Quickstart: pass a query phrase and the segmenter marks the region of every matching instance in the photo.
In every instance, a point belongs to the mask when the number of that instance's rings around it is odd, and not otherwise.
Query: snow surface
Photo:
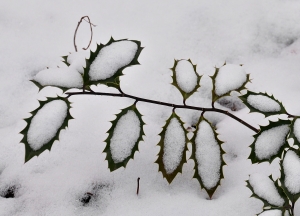
[[[182,104],[182,95],[172,86],[171,69],[175,59],[191,59],[197,66],[198,74],[204,74],[201,80],[201,88],[186,101],[188,105],[211,107],[211,81],[208,75],[213,75],[215,66],[220,67],[225,62],[237,65],[242,64],[246,72],[251,74],[252,83],[246,84],[250,91],[273,93],[291,114],[300,115],[300,104],[294,98],[299,98],[300,10],[300,2],[291,0],[287,1],[277,0],[254,1],[228,0],[146,1],[142,0],[84,1],[44,1],[32,0],[22,1],[1,1],[0,14],[0,60],[0,100],[0,188],[3,192],[8,185],[20,185],[16,198],[0,198],[0,213],[4,216],[60,215],[69,216],[79,215],[98,216],[128,216],[179,215],[194,216],[195,212],[206,216],[253,216],[262,212],[263,202],[251,197],[251,192],[244,184],[252,173],[257,172],[267,175],[280,176],[278,162],[253,164],[248,159],[254,132],[236,121],[222,114],[206,112],[205,117],[212,121],[218,130],[219,138],[226,142],[221,146],[226,152],[223,157],[227,165],[223,167],[224,178],[211,200],[207,200],[208,196],[204,190],[200,190],[198,181],[194,178],[194,163],[190,159],[183,167],[183,174],[176,177],[170,186],[158,171],[156,162],[161,129],[170,114],[170,108],[146,103],[136,103],[145,120],[145,142],[126,167],[110,173],[105,160],[106,154],[102,153],[105,146],[106,133],[115,114],[132,103],[131,99],[116,98],[100,96],[73,96],[69,98],[72,103],[71,115],[76,119],[71,120],[67,131],[61,130],[59,142],[55,142],[50,153],[47,151],[24,164],[24,145],[19,143],[22,137],[19,133],[25,126],[24,118],[30,117],[29,112],[39,107],[36,99],[51,95],[61,94],[60,90],[48,87],[38,93],[38,89],[30,80],[40,71],[47,67],[52,68],[65,66],[61,58],[74,51],[73,41],[74,31],[81,16],[88,15],[94,25],[91,50],[96,50],[96,43],[106,44],[112,36],[116,39],[140,40],[144,48],[138,60],[142,65],[125,68],[126,75],[121,77],[121,87],[125,93],[160,101]],[[232,113],[257,128],[268,123],[264,116],[255,113],[249,114],[247,108]],[[78,30],[76,40],[78,50],[87,46],[90,39],[90,26],[84,20]],[[93,191],[94,186],[104,184],[108,186],[99,191],[99,198],[92,198],[92,202],[84,206],[79,200],[87,192]],[[200,113],[181,109],[180,114],[186,125],[194,123],[199,119]],[[141,177],[139,196],[136,196],[136,178]],[[295,204],[295,215],[300,215],[300,201]],[[99,91],[110,91],[110,89],[98,84]]]
[[[264,213],[259,214],[259,216],[281,216],[282,214],[283,213],[279,210],[268,210],[266,211],[262,212]]]
[[[218,73],[215,79],[215,93],[220,96],[225,94],[233,90],[235,90],[239,88],[246,82],[247,78],[246,72],[245,71],[242,66],[229,64],[226,64],[220,68]]]
[[[195,71],[194,70],[193,66],[189,61],[185,60],[180,60],[177,64],[175,69],[176,79],[177,83],[181,90],[182,90],[187,93],[189,93],[194,90],[197,84],[197,76]]]
[[[182,158],[184,148],[186,144],[185,136],[185,132],[177,118],[173,117],[170,121],[165,133],[163,155],[163,162],[165,169],[167,173],[168,174],[172,173],[178,166]]]
[[[196,158],[198,165],[197,169],[203,183],[206,188],[210,189],[216,186],[216,185],[220,179],[221,159],[221,155],[220,147],[218,143],[215,138],[213,131],[210,125],[206,121],[202,121],[199,125],[199,129],[196,135],[195,143],[196,145]]]
[[[41,148],[45,144],[49,142],[56,134],[59,129],[63,123],[67,115],[68,105],[62,100],[54,100],[44,105],[36,114],[32,119],[31,123],[29,127],[27,136],[27,140],[30,146],[33,150],[37,150]]]
[[[289,125],[282,125],[280,126],[274,127],[263,132],[259,135],[255,143],[255,153],[258,159],[262,160],[263,159],[268,159],[272,157],[274,155],[278,153],[278,151],[285,142],[285,138],[289,131],[290,130]]]
[[[68,67],[73,68],[79,72],[81,74],[85,73],[84,72],[84,68],[86,67],[86,59],[89,58],[89,54],[88,50],[80,50],[82,51],[74,52],[68,55],[67,60],[67,62],[71,65]]]
[[[269,204],[280,207],[284,205],[284,200],[279,194],[274,184],[269,177],[266,176],[261,174],[252,174],[249,179],[249,182],[253,189],[255,194],[267,201],[268,201]]]
[[[55,86],[67,88],[82,88],[83,84],[83,79],[79,72],[78,71],[72,68],[68,67],[69,68],[58,68],[46,69],[39,72],[34,78],[34,80],[41,84],[43,86]]]
[[[132,149],[137,141],[139,137],[141,129],[140,124],[141,124],[139,119],[135,112],[131,110],[128,111],[128,112],[119,119],[114,130],[113,135],[111,139],[110,148],[112,156],[112,158],[116,164],[121,162],[129,156],[131,155]]]
[[[247,101],[250,105],[256,109],[257,109],[262,112],[276,112],[281,110],[279,103],[272,99],[266,96],[260,95],[250,95],[249,97],[248,95]]]
[[[119,69],[127,65],[133,60],[138,48],[137,44],[131,41],[120,41],[118,42],[114,42],[111,44],[102,48],[93,62],[90,67],[89,75],[91,80],[94,81],[100,80],[104,80],[113,76],[117,71]]]
[[[288,151],[285,156],[283,162],[283,168],[285,176],[285,185],[289,191],[290,192],[293,194],[299,193],[300,191],[300,159],[297,154],[293,151]]]
[[[295,123],[294,121],[293,131],[297,140],[298,140],[299,143],[300,141],[300,123],[299,119],[296,119]]]

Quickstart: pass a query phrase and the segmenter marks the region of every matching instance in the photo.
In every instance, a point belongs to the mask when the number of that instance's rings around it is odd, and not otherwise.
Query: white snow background
[[[107,43],[112,35],[116,39],[140,40],[144,48],[139,58],[140,65],[131,67],[124,70],[125,75],[121,79],[122,90],[129,94],[147,98],[180,104],[182,100],[180,92],[171,84],[171,69],[175,59],[191,59],[199,74],[213,75],[214,66],[221,66],[225,62],[238,65],[243,64],[244,71],[251,74],[252,84],[246,85],[251,90],[271,93],[284,104],[288,112],[300,115],[299,93],[300,73],[300,2],[295,0],[254,0],[250,1],[228,0],[145,1],[128,0],[42,1],[32,0],[22,1],[1,1],[0,14],[0,101],[0,191],[14,185],[18,188],[15,198],[0,198],[0,216],[105,215],[109,216],[130,215],[198,215],[253,216],[262,212],[263,202],[251,197],[251,191],[245,186],[250,174],[259,173],[267,176],[272,174],[276,179],[279,175],[277,159],[270,165],[266,163],[252,165],[248,157],[250,153],[249,145],[253,142],[252,131],[234,120],[224,116],[209,113],[208,117],[216,123],[219,138],[223,141],[224,159],[227,164],[223,169],[225,177],[211,200],[200,186],[196,179],[192,179],[194,163],[190,160],[184,165],[182,174],[178,174],[170,186],[158,171],[158,165],[154,163],[157,157],[161,128],[172,111],[168,108],[142,103],[137,104],[146,124],[144,141],[139,144],[140,151],[135,154],[135,159],[129,161],[126,169],[122,168],[110,173],[103,152],[108,129],[117,112],[133,103],[132,99],[127,99],[96,96],[71,96],[72,105],[71,114],[75,119],[70,121],[68,128],[60,133],[60,140],[55,142],[50,153],[47,151],[24,164],[25,146],[19,143],[23,136],[19,133],[26,125],[24,119],[30,116],[30,112],[38,107],[38,99],[61,94],[60,90],[47,87],[38,94],[38,88],[29,81],[40,71],[62,65],[62,56],[74,51],[73,36],[77,23],[82,16],[88,15],[95,26],[91,49],[95,51],[96,43]],[[257,128],[259,124],[266,125],[268,121],[259,114],[248,114],[248,108],[233,113]],[[87,46],[90,36],[89,25],[83,21],[78,32],[77,41],[78,48]],[[208,97],[201,97],[200,92],[207,92],[207,89],[200,88],[197,93],[187,100],[187,105],[209,106]],[[195,112],[179,110],[177,112],[187,124],[195,121]],[[89,205],[83,206],[79,200],[87,191],[95,194]],[[93,90],[102,91],[113,91],[101,84]],[[140,176],[140,195],[136,196],[136,183]],[[300,215],[300,203],[296,202],[295,215]],[[207,82],[207,76],[203,76],[201,84]]]

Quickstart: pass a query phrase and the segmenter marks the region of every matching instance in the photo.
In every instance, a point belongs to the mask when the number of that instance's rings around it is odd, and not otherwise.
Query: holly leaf
[[[259,163],[267,161],[271,163],[275,158],[280,158],[284,150],[284,148],[289,147],[287,140],[288,133],[289,135],[291,120],[280,120],[276,122],[270,121],[269,125],[260,127],[260,131],[254,136],[255,140],[250,146],[251,150],[251,155],[250,153],[249,159],[251,159],[252,163]]]
[[[174,65],[171,69],[173,73],[172,76],[173,80],[172,85],[173,85],[179,90],[182,95],[184,99],[184,101],[194,93],[200,86],[200,80],[202,76],[199,76],[197,72],[196,71],[196,66],[198,65],[193,65],[192,61],[190,59],[186,60],[183,59],[179,60],[174,60]]]
[[[212,78],[213,87],[212,92],[212,99],[213,103],[219,99],[225,96],[230,96],[230,93],[233,91],[241,92],[242,90],[246,89],[246,83],[251,82],[250,79],[250,74],[246,74],[242,69],[240,64],[240,66],[227,64],[226,63],[220,68],[215,67],[215,72],[213,76],[209,76]],[[235,80],[234,81],[231,79],[235,78]]]
[[[39,156],[43,152],[46,150],[50,151],[54,142],[59,139],[59,135],[61,130],[65,129],[68,125],[69,120],[73,118],[70,113],[71,104],[66,98],[58,97],[56,98],[49,98],[45,101],[39,101],[40,105],[37,109],[31,112],[32,116],[26,119],[24,119],[27,124],[25,128],[20,132],[23,136],[21,142],[25,144],[25,163],[35,156]]]
[[[282,114],[286,114],[286,111],[282,103],[276,99],[275,99],[273,95],[271,95],[271,96],[266,93],[257,93],[249,91],[248,90],[247,94],[240,96],[239,97],[243,102],[250,110],[250,112],[258,112],[264,114],[266,117],[271,115]]]
[[[161,148],[160,149],[157,160],[154,162],[157,163],[159,167],[159,171],[162,172],[163,176],[167,180],[169,184],[171,183],[178,173],[182,173],[182,169],[183,165],[186,161],[187,141],[188,143],[187,133],[183,126],[184,124],[180,119],[178,115],[173,111],[171,115],[168,119],[160,134],[161,139],[157,145]]]
[[[291,126],[291,131],[289,135],[289,138],[293,138],[294,142],[294,145],[298,145],[296,146],[300,147],[300,132],[299,134],[300,130],[300,118],[298,117],[297,117],[293,119]]]
[[[103,152],[106,153],[106,159],[108,162],[108,166],[111,172],[121,167],[125,167],[131,158],[132,160],[136,151],[138,151],[138,145],[140,141],[143,141],[143,136],[144,134],[143,127],[145,124],[142,119],[142,116],[137,109],[135,104],[134,104],[124,109],[117,115],[115,120],[111,121],[112,125],[110,129],[107,131],[108,135],[107,139],[104,141],[107,143],[105,148]]]
[[[220,184],[222,178],[224,178],[222,167],[226,164],[223,159],[224,152],[221,147],[222,142],[217,137],[218,135],[210,123],[202,116],[201,116],[197,124],[197,128],[194,136],[191,140],[192,146],[192,154],[190,159],[194,160],[195,164],[195,171],[194,178],[196,178],[200,184],[201,188],[204,188],[208,194],[211,199],[215,191]]]
[[[87,86],[100,84],[115,83],[115,79],[123,75],[123,70],[130,66],[139,64],[138,58],[143,48],[139,41],[123,39],[121,40],[114,40],[112,37],[107,44],[103,45],[104,44],[97,45],[95,52],[90,51],[90,55],[89,59],[86,59],[86,66],[84,69],[84,86]]]

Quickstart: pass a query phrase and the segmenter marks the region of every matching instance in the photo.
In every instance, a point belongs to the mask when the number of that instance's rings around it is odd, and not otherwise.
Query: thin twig
[[[139,192],[139,183],[140,177],[138,177],[137,180],[137,192],[136,192],[138,196]]]
[[[134,100],[144,102],[161,105],[171,107],[174,109],[179,108],[186,109],[197,110],[205,112],[216,112],[224,114],[234,119],[249,128],[257,133],[259,132],[259,129],[257,129],[234,115],[227,111],[215,108],[209,108],[197,107],[186,105],[180,105],[163,102],[159,101],[151,100],[134,96],[123,93],[122,94],[116,93],[96,92],[66,92],[68,98],[69,97],[75,95],[100,95],[105,96],[122,97],[134,99]]]
[[[87,50],[89,47],[91,43],[93,35],[92,26],[96,27],[95,26],[97,25],[92,24],[89,17],[88,16],[85,16],[81,17],[80,21],[79,21],[74,34],[74,38],[73,40],[76,53],[77,51],[76,39],[77,31],[82,21],[83,20],[87,22],[90,24],[90,28],[91,34],[90,40],[88,45],[85,49],[84,47],[83,50]],[[89,20],[87,21],[85,20],[86,17]]]

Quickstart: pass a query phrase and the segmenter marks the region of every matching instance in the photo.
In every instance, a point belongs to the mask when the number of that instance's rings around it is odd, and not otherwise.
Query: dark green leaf
[[[59,134],[61,130],[66,128],[68,125],[69,120],[73,118],[70,114],[71,103],[65,98],[59,97],[55,98],[49,98],[48,97],[46,101],[40,101],[40,106],[35,110],[30,113],[33,115],[29,118],[23,120],[25,120],[27,124],[25,128],[20,132],[23,136],[23,139],[20,141],[25,144],[25,162],[29,161],[32,157],[40,155],[40,154],[46,150],[50,151],[54,142],[59,139]],[[55,135],[45,144],[43,144],[41,148],[34,150],[28,142],[28,132],[30,128],[32,120],[36,115],[45,105],[57,100],[60,100],[65,102],[67,106],[67,114],[63,122],[63,123],[58,129]]]
[[[107,131],[108,135],[107,139],[105,141],[107,144],[103,152],[107,153],[106,154],[106,160],[108,161],[108,165],[111,172],[121,167],[126,167],[126,166],[130,159],[133,159],[134,157],[135,152],[138,151],[138,145],[140,141],[143,141],[143,136],[144,134],[143,127],[145,124],[142,119],[142,116],[137,109],[135,104],[124,109],[118,114],[116,115],[116,119],[112,121],[111,120],[112,125],[110,129]],[[140,130],[139,135],[137,139],[133,141],[133,147],[131,151],[130,155],[126,156],[123,161],[115,161],[114,158],[113,154],[111,150],[111,142],[114,137],[114,133],[120,119],[124,116],[129,112],[133,111],[139,120],[140,125]],[[125,140],[128,137],[124,137]],[[120,143],[121,146],[124,143]]]

